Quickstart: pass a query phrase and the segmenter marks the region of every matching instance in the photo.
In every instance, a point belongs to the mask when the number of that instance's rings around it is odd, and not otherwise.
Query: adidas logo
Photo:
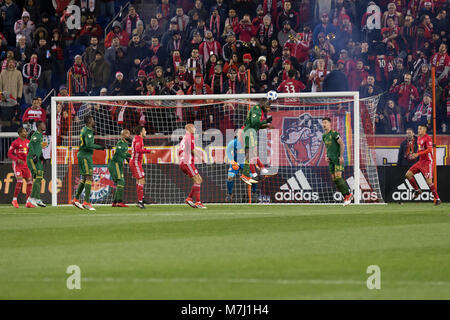
[[[406,178],[403,183],[396,187],[398,191],[393,192],[392,197],[393,201],[404,201],[413,200],[413,193],[414,189],[410,183]],[[419,187],[423,192],[415,201],[427,201],[434,200],[434,196],[431,192],[429,187],[425,180],[425,179],[421,173],[419,173],[414,175],[416,181]]]
[[[376,192],[374,191],[369,191],[371,190],[371,186],[370,186],[361,170],[360,171],[360,180],[361,200],[369,201],[375,201],[379,200]],[[348,178],[347,177],[346,181],[349,187],[352,192],[355,188],[354,187],[355,181],[354,176],[352,176]],[[338,191],[333,194],[333,196],[334,200],[338,201],[342,201],[344,198],[342,194]]]
[[[318,192],[313,192],[311,187],[309,183],[302,170],[298,170],[292,177],[287,180],[287,183],[283,184],[280,188],[281,191],[275,193],[275,200],[280,201],[315,201],[319,200],[319,196]]]

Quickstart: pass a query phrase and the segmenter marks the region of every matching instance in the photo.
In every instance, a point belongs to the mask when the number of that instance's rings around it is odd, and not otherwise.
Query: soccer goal
[[[58,182],[52,184],[52,205],[69,204],[80,179],[77,157],[80,141],[79,137],[87,115],[92,115],[95,121],[94,133],[96,142],[105,146],[106,150],[95,150],[93,157],[94,168],[91,200],[93,204],[112,204],[115,186],[108,171],[108,163],[112,157],[122,129],[134,129],[138,124],[146,127],[145,148],[152,151],[144,156],[143,167],[145,174],[145,198],[147,202],[158,204],[182,204],[193,183],[178,167],[178,145],[185,132],[184,128],[187,123],[192,123],[196,126],[195,144],[202,154],[201,159],[196,159],[196,166],[203,179],[201,196],[204,203],[224,203],[228,192],[227,185],[230,163],[226,149],[244,123],[250,108],[266,98],[266,94],[222,95],[129,96],[53,97],[51,106],[52,180]],[[332,181],[325,155],[326,149],[322,139],[323,132],[322,118],[331,117],[333,130],[337,131],[345,144],[343,176],[355,196],[354,203],[383,203],[377,171],[374,144],[374,118],[379,96],[359,100],[358,92],[332,92],[328,93],[280,93],[271,106],[272,128],[259,130],[257,151],[260,162],[270,173],[252,189],[235,175],[232,195],[232,203],[338,204],[344,199]],[[125,186],[124,201],[128,203],[136,203],[136,189],[129,165],[124,163]],[[252,172],[256,176],[261,168],[257,164]]]

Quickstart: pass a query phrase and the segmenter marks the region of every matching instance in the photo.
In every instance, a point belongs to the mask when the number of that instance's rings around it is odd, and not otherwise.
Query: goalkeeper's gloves
[[[239,166],[240,167],[238,163],[235,161],[231,161],[231,165],[234,170],[239,170]]]
[[[273,120],[271,115],[268,116],[266,121],[268,122],[266,123],[271,123],[272,121]]]
[[[35,164],[37,164],[38,163],[38,159],[36,155],[33,155],[32,159]]]

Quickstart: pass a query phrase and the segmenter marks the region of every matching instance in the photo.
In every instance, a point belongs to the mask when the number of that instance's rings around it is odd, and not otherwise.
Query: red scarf
[[[128,34],[131,34],[133,30],[132,29],[132,21],[130,17],[130,15],[128,15],[126,21],[126,30]],[[135,18],[134,16],[136,22],[141,19],[140,18],[139,16],[136,12]]]
[[[30,83],[34,82],[31,80],[33,80],[37,81],[39,77],[39,66],[37,63],[37,58],[34,57],[30,59],[30,63],[27,64],[27,72],[30,77]],[[33,72],[31,74],[31,68],[33,68]]]
[[[229,79],[228,81],[229,89],[231,89],[231,94],[235,94],[237,93],[236,90],[236,81],[232,81]]]
[[[427,105],[425,105],[423,101],[418,105],[418,106],[414,116],[417,120],[419,120],[423,117],[421,116],[426,116],[427,120],[427,122],[430,122],[431,120],[432,110],[432,106],[431,104]]]
[[[392,114],[389,115],[390,120],[391,124],[391,127],[392,131],[397,131],[401,130],[401,115],[397,113],[397,114],[392,113]]]
[[[159,44],[156,46],[151,46],[151,50],[152,50],[155,55],[159,49],[161,45]]]
[[[203,50],[203,55],[204,63],[206,64],[209,59],[210,55],[210,52],[212,52],[217,55],[219,55],[217,43],[215,40],[210,41],[206,40],[204,41]]]
[[[215,17],[212,15],[210,19],[210,23],[209,28],[212,32],[215,37],[218,35],[220,35],[220,15],[219,15]]]
[[[169,17],[170,9],[169,11],[170,7],[170,4],[161,4],[161,10],[163,17],[167,19]]]

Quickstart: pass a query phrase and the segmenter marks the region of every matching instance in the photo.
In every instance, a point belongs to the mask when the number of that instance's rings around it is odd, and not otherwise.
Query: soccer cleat
[[[11,202],[12,204],[15,208],[19,208],[19,206],[17,200],[14,200]]]
[[[414,190],[412,200],[414,200],[418,198],[422,192],[421,190]]]
[[[35,206],[29,201],[28,200],[25,207],[28,208],[35,208]]]
[[[189,205],[189,206],[193,208],[197,208],[195,204],[196,203],[194,203],[192,198],[189,197],[185,199],[185,203]]]
[[[241,175],[240,178],[243,182],[249,185],[253,185],[252,184],[251,180],[255,181],[249,177],[245,176],[246,175]]]
[[[39,198],[36,202],[37,205],[41,207],[46,207],[45,203],[42,203],[44,202],[40,199]]]
[[[34,207],[38,206],[37,205],[36,201],[37,201],[36,199],[29,197],[27,201],[28,202],[30,202],[33,206]]]
[[[149,205],[152,203],[147,202],[145,198],[143,198],[142,203],[143,201],[144,205]]]
[[[117,202],[116,207],[130,207],[122,202],[119,203],[118,204]]]
[[[225,202],[230,203],[232,202],[232,195],[228,194],[227,193],[225,200]]]
[[[86,210],[95,211],[96,209],[92,207],[91,203],[85,202],[83,202],[83,206]]]
[[[82,205],[79,201],[79,200],[75,198],[72,200],[72,204],[78,208],[82,210],[83,210],[83,206]]]
[[[141,209],[145,209],[145,206],[143,201],[139,201],[137,204],[137,206]]]
[[[207,209],[206,205],[205,207],[201,202],[196,202],[195,204],[196,208],[205,209]]]
[[[351,203],[351,202],[353,198],[353,194],[351,193],[349,194],[346,196],[345,196],[343,205],[345,206]]]
[[[441,200],[440,199],[436,199],[434,202],[434,205],[437,206],[441,204]]]

